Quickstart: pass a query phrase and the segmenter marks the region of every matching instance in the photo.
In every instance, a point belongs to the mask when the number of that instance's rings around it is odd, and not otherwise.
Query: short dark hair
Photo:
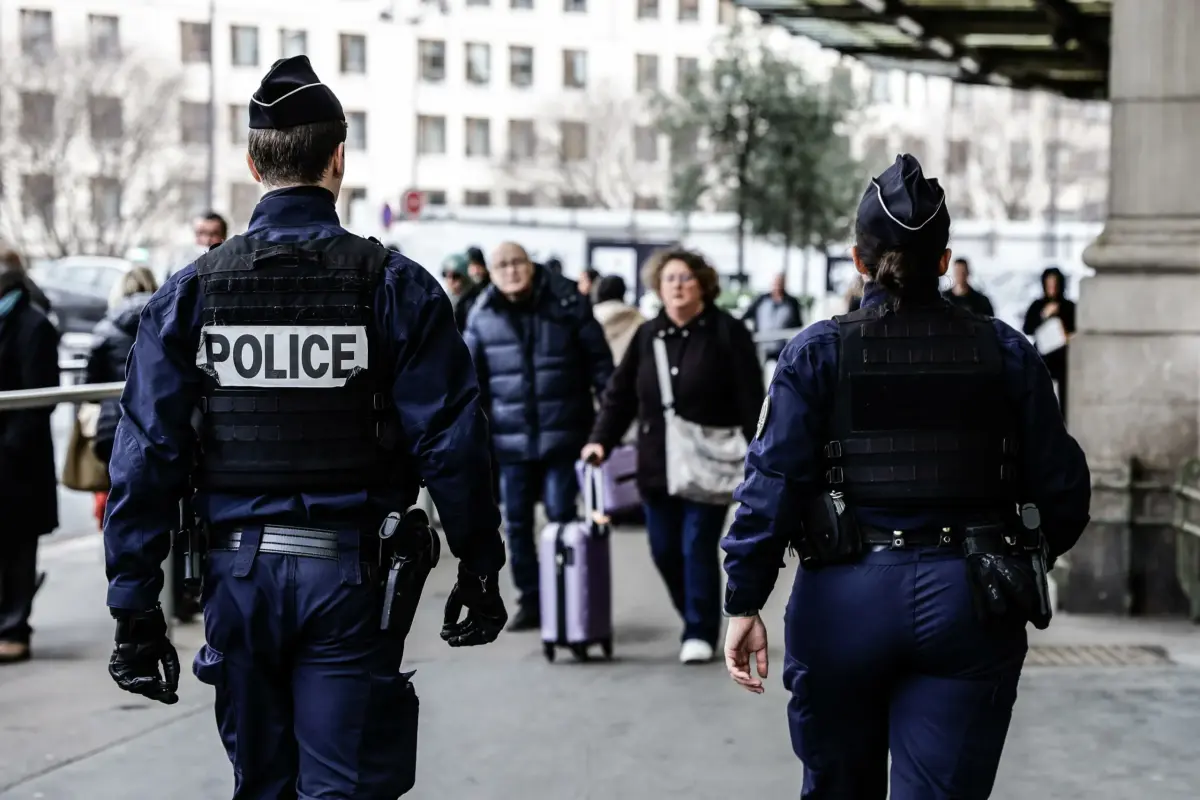
[[[954,261],[955,264],[962,264],[965,269],[969,272],[970,268],[969,262],[966,258],[962,257],[957,257]]]
[[[467,256],[468,262],[474,264],[478,264],[486,269],[487,267],[486,261],[481,249],[477,246],[473,246],[468,248],[466,252]]]
[[[625,281],[619,275],[609,275],[600,278],[593,289],[594,301],[597,303],[614,300],[624,300],[627,289]]]
[[[220,234],[223,238],[227,238],[228,224],[225,218],[221,215],[213,210],[209,210],[201,216],[202,221],[217,222],[220,226]]]
[[[248,141],[248,152],[264,184],[275,186],[300,185],[312,185],[320,182],[339,145],[346,141],[347,125],[341,121],[327,121],[280,129],[250,129]]]
[[[593,282],[597,281],[600,277],[600,272],[593,268],[589,268],[585,270],[585,274],[589,280]]]

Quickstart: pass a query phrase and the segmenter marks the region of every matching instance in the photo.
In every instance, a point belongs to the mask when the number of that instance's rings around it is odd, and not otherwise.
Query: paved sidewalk
[[[616,663],[544,662],[537,635],[505,635],[491,647],[451,651],[437,638],[442,602],[453,580],[454,560],[447,558],[432,580],[408,649],[422,706],[418,785],[408,797],[465,800],[530,800],[702,798],[795,798],[802,772],[788,745],[779,647],[772,647],[772,672],[767,694],[756,698],[732,686],[721,665],[685,669],[675,662],[679,626],[649,560],[643,532],[623,531],[615,535]],[[208,690],[186,674],[178,706],[165,708],[116,691],[105,672],[113,627],[105,608],[102,555],[95,537],[50,546],[43,562],[50,576],[35,613],[37,661],[0,670],[0,800],[150,800],[214,800],[231,795],[231,770],[217,740]],[[1084,669],[1064,667],[1027,669],[996,792],[996,800],[1192,800],[1200,794],[1200,762],[1192,752],[1200,702],[1200,651],[1200,631],[1187,624],[1062,618],[1035,640],[1043,644],[1143,644],[1164,646],[1182,665],[1151,668]],[[774,642],[781,643],[782,608],[790,576],[783,576],[767,616]],[[189,659],[200,642],[197,625],[177,630],[182,658]]]

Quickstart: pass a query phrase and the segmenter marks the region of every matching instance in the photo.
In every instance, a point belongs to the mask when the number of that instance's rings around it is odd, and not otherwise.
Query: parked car
[[[132,268],[133,264],[125,259],[96,256],[71,256],[33,267],[31,277],[48,297],[57,320],[57,326],[62,334],[90,334],[95,326],[106,314],[110,295],[120,278]]]

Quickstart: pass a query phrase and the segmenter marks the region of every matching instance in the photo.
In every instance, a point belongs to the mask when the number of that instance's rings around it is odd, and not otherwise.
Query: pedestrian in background
[[[466,252],[468,273],[472,283],[468,289],[458,300],[454,306],[454,314],[457,326],[460,332],[465,331],[468,315],[490,283],[490,279],[485,258],[480,248],[472,246]]]
[[[647,320],[637,308],[625,302],[627,287],[621,276],[603,276],[597,281],[593,290],[593,314],[604,330],[605,338],[612,351],[614,364],[620,363],[639,326]]]
[[[30,657],[32,629],[29,624],[34,596],[38,588],[37,551],[39,537],[53,532],[58,526],[57,483],[51,425],[52,404],[40,408],[0,411],[0,505],[5,509],[0,528],[0,664],[24,661]],[[60,383],[58,360],[58,333],[28,287],[23,261],[17,252],[0,245],[0,392],[55,387]]]
[[[574,463],[595,419],[595,398],[602,393],[613,371],[612,355],[589,304],[572,281],[534,264],[521,246],[505,242],[493,253],[490,267],[492,283],[469,316],[465,337],[473,357],[482,393],[482,405],[489,415],[494,453],[500,469],[500,491],[514,583],[519,593],[519,607],[511,620],[510,631],[540,629],[539,571],[534,533],[534,509],[540,498],[551,522],[569,522],[575,518],[578,487]]]
[[[1064,297],[1065,281],[1063,273],[1056,266],[1045,269],[1041,276],[1043,296],[1034,301],[1027,310],[1023,325],[1023,333],[1035,338],[1035,344],[1056,386],[1059,407],[1064,417],[1067,409],[1068,344],[1076,329],[1076,304]]]
[[[773,279],[771,291],[759,295],[742,314],[742,320],[752,323],[755,331],[760,334],[784,330],[799,328],[803,325],[802,310],[799,300],[786,292],[786,275],[778,274]],[[764,357],[766,361],[776,361],[787,340],[777,339],[764,344]]]
[[[228,237],[228,225],[225,219],[218,213],[214,211],[208,211],[197,220],[194,226],[195,244],[204,251],[208,250],[224,242]]]
[[[600,277],[599,271],[593,268],[588,268],[581,273],[577,280],[577,287],[579,292],[590,300],[593,300],[593,291],[596,284]]]
[[[679,658],[685,664],[711,661],[721,630],[721,582],[718,544],[728,511],[728,504],[703,503],[668,494],[666,424],[654,352],[654,340],[665,341],[675,412],[685,420],[712,427],[741,427],[747,441],[752,437],[764,392],[763,377],[755,345],[746,326],[714,304],[720,290],[718,275],[699,253],[673,248],[653,255],[644,269],[643,284],[660,295],[664,306],[658,316],[640,326],[603,396],[601,411],[581,456],[585,461],[602,462],[619,445],[631,422],[638,421],[638,486],[643,498],[652,558],[684,623]]]
[[[970,282],[970,267],[966,258],[959,257],[955,259],[952,271],[953,284],[950,289],[942,293],[943,298],[949,302],[973,313],[990,317],[994,316],[994,309],[988,297],[973,287]]]

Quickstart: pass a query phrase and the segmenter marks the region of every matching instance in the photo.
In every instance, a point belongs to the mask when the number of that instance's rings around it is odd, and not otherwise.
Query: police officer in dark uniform
[[[1089,519],[1090,481],[1084,454],[1064,427],[1046,368],[1025,337],[1004,323],[954,307],[938,296],[938,278],[948,270],[950,220],[943,191],[908,154],[868,185],[858,211],[854,263],[867,280],[861,310],[810,326],[783,351],[749,452],[735,520],[722,544],[728,576],[726,662],[735,682],[761,693],[767,669],[766,630],[759,616],[790,545],[801,559],[785,620],[784,682],[791,694],[789,717],[794,750],[805,765],[804,798],[885,799],[890,752],[892,800],[976,800],[990,796],[1027,650],[1026,623],[1045,628],[1051,615],[1043,572],[1075,543]]]
[[[158,601],[180,497],[192,500],[202,548],[206,643],[193,662],[198,679],[215,687],[218,727],[235,770],[235,800],[278,798],[397,798],[414,784],[418,703],[408,676],[400,672],[403,641],[425,573],[405,571],[422,553],[436,557],[436,537],[410,507],[423,480],[437,505],[450,547],[461,562],[442,634],[452,647],[493,642],[508,619],[496,582],[505,557],[491,485],[488,433],[470,356],[455,326],[450,303],[432,276],[407,258],[343,230],[334,211],[345,168],[346,121],[339,101],[302,56],[276,62],[250,101],[249,168],[267,188],[244,235],[233,237],[169,279],[147,305],[131,355],[113,456],[105,540],[110,607],[118,625],[110,672],[121,688],[168,704],[176,702],[179,665]],[[432,534],[430,549],[410,546]]]

